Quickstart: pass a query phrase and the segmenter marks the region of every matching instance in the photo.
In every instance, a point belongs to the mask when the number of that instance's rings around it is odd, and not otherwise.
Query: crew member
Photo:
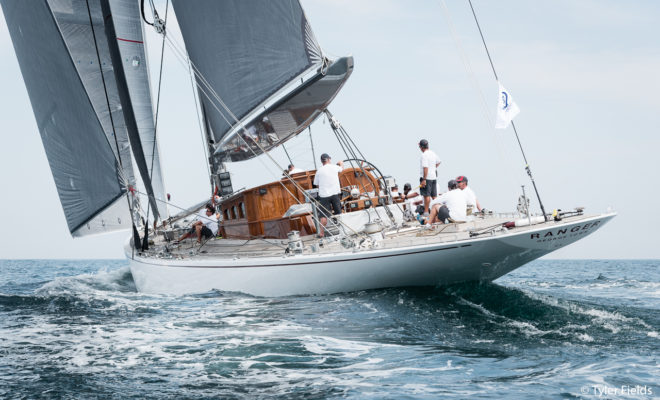
[[[428,216],[429,211],[429,207],[431,200],[436,198],[437,194],[437,175],[436,170],[441,162],[433,151],[429,149],[429,144],[427,140],[423,139],[419,141],[419,147],[422,153],[420,160],[420,193],[424,198],[424,216]]]
[[[465,196],[468,206],[472,206],[472,210],[475,210],[481,213],[482,209],[480,205],[475,193],[468,185],[468,180],[466,176],[460,176],[455,179],[458,184],[458,188],[462,190]]]
[[[406,209],[411,211],[411,214],[417,205],[422,204],[423,200],[422,196],[419,195],[416,191],[412,191],[411,183],[405,183],[404,186],[403,196],[405,200]]]
[[[391,187],[391,195],[393,199],[398,199],[401,195],[398,190],[398,186],[396,183],[395,185]]]
[[[190,230],[179,238],[176,242],[179,242],[193,236],[197,236],[197,243],[201,243],[202,237],[209,239],[216,236],[218,231],[218,216],[215,211],[213,204],[209,203],[205,207],[205,209],[199,212],[195,219]]]
[[[331,163],[331,158],[326,152],[321,155],[322,166],[317,171],[313,183],[319,190],[319,197],[321,217],[320,222],[322,226],[319,233],[319,237],[324,237],[325,227],[327,224],[327,218],[331,213],[336,215],[341,213],[341,204],[340,197],[341,189],[339,179],[339,174],[343,169],[343,162],[340,161],[335,165]]]
[[[458,183],[454,180],[450,180],[448,183],[448,191],[435,199],[431,203],[431,213],[429,219],[429,223],[431,224],[439,222],[446,223],[446,219],[451,219],[451,222],[462,222],[466,220],[466,214],[467,202],[462,190],[458,189]]]
[[[301,172],[303,172],[303,170],[294,166],[293,164],[289,164],[287,170],[289,175]]]

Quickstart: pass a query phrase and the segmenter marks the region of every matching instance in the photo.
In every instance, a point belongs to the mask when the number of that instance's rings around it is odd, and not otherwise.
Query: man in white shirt
[[[205,209],[200,211],[196,217],[189,231],[180,237],[176,242],[179,242],[193,236],[197,236],[197,243],[201,243],[202,237],[209,239],[217,235],[219,226],[218,223],[218,217],[212,204],[210,203],[206,205]]]
[[[321,155],[322,166],[317,171],[313,183],[319,190],[319,198],[320,206],[319,210],[321,214],[320,222],[322,226],[319,233],[320,238],[324,236],[327,219],[331,212],[336,215],[341,213],[341,202],[340,197],[341,189],[338,175],[343,169],[343,162],[339,161],[336,166],[332,164],[330,156],[325,153]]]
[[[395,184],[395,185],[391,187],[391,193],[390,193],[393,199],[398,199],[400,196],[401,198],[401,193],[399,193],[397,184]]]
[[[479,203],[475,193],[472,189],[468,187],[468,180],[466,176],[460,176],[456,178],[458,184],[458,188],[462,190],[465,196],[468,206],[472,205],[472,210],[476,212],[476,211],[481,212],[482,208]]]
[[[423,139],[419,141],[419,147],[422,152],[422,155],[420,159],[420,193],[424,198],[424,212],[427,216],[429,212],[429,205],[432,199],[435,199],[437,195],[437,175],[436,170],[441,162],[435,153],[429,149],[429,145],[427,140]]]
[[[448,183],[448,191],[435,199],[431,203],[431,212],[429,222],[431,224],[439,222],[445,223],[448,218],[455,222],[462,222],[466,220],[466,215],[467,201],[462,191],[458,187],[456,180],[450,180]]]

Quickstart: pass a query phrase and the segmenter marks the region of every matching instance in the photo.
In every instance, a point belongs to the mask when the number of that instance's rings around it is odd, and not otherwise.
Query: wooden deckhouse
[[[313,182],[317,170],[310,170],[291,175],[296,185],[286,177],[279,181],[272,182],[239,192],[222,201],[221,206],[222,221],[220,225],[223,237],[232,238],[248,239],[257,237],[270,238],[286,238],[288,233],[293,230],[300,231],[301,235],[310,235],[316,233],[316,227],[312,213],[306,212],[302,214],[284,217],[292,205],[307,203],[304,192],[313,189]],[[387,200],[384,194],[383,182],[375,177],[370,167],[363,168],[345,168],[339,175],[340,185],[343,189],[342,194],[342,202],[343,212],[351,212],[365,209],[380,203],[384,204]],[[350,188],[357,188],[360,192],[359,198],[353,199],[350,194]]]

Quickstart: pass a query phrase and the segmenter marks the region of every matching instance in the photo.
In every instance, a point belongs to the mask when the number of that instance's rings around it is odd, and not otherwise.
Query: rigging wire
[[[531,181],[541,208],[545,221],[549,221],[547,216],[542,202],[534,179],[532,175],[531,169],[528,162],[521,143],[514,121],[512,119],[511,124],[513,129],[522,154],[523,158],[525,162],[525,169]],[[479,23],[471,0],[467,0],[469,4],[477,26],[485,49],[493,72],[496,80],[499,81],[490,53],[487,47],[485,39]]]
[[[206,161],[210,159],[209,147],[205,135],[205,130],[202,124],[202,113],[200,108],[199,103],[197,88],[194,81],[193,75],[191,71],[190,63],[188,63],[188,73],[190,78],[191,86],[193,92],[193,96],[195,103],[198,127],[201,135],[202,145],[206,159]],[[213,192],[214,188],[213,182],[211,178],[211,173],[212,175],[210,164],[209,162],[205,162],[206,169],[208,173],[211,192]]]
[[[314,163],[314,168],[315,170],[318,169],[317,166],[315,152],[314,147],[314,143],[312,137],[312,135],[311,124],[308,128],[312,154],[312,158]]]
[[[282,144],[282,147],[289,161],[290,165],[294,165],[294,164],[284,144]]]
[[[365,160],[364,156],[338,121],[334,117],[330,111],[326,109],[325,114],[328,118],[337,139],[345,153],[348,161],[353,168],[361,171],[362,176],[366,178],[367,174],[363,166],[363,163],[355,160]],[[394,225],[397,225],[394,216],[387,207],[385,210],[387,215]],[[366,194],[370,193],[360,178],[358,182]],[[372,181],[367,178],[370,182],[374,193],[380,197],[380,194]],[[384,220],[375,206],[374,210],[379,219]],[[385,183],[383,179],[383,187],[386,194],[389,194]],[[369,221],[371,223],[371,215],[368,213]],[[360,157],[356,155],[355,150],[359,153]],[[355,166],[354,161],[357,163],[357,169]]]
[[[489,106],[484,93],[475,74],[460,38],[456,31],[455,27],[451,18],[451,15],[447,6],[445,0],[439,0],[442,7],[443,15],[447,23],[449,30],[462,62],[466,73],[480,101],[482,108],[484,120],[489,129],[493,129],[493,122],[494,118],[491,115]],[[511,157],[507,157],[507,153],[501,139],[500,135],[488,135],[494,142],[500,157],[506,165],[514,171],[518,168],[513,166]],[[517,189],[518,183],[513,175],[506,174],[510,179],[510,186]]]
[[[142,18],[145,23],[151,26],[154,26],[154,23],[148,21],[146,18],[144,11],[144,0],[141,0],[141,8],[140,6]],[[153,4],[150,0],[150,2],[153,8]]]
[[[198,78],[197,85],[201,92],[210,100],[211,104],[216,110],[230,126],[234,126],[239,123],[241,128],[245,133],[246,129],[242,122],[233,114],[229,108],[214,90],[195,65],[169,36],[165,36],[168,43],[172,48],[179,59],[180,62],[184,63],[184,60],[188,60],[193,69],[196,78]],[[249,135],[246,135],[251,138],[255,146],[259,148],[275,165],[278,169],[283,170],[277,161],[257,142]],[[285,176],[293,185],[297,189],[310,201],[314,201],[302,187],[287,173]],[[237,135],[238,137],[254,155],[256,157],[258,155],[242,135]],[[286,186],[282,180],[278,181],[286,191],[300,204],[302,203]],[[235,124],[232,124],[224,113],[220,109],[213,99],[218,102],[223,109],[233,118]],[[357,235],[360,234],[345,223],[340,221],[340,225],[343,229],[347,228]],[[262,159],[259,158],[260,162],[265,166]],[[207,93],[203,86],[211,93]]]

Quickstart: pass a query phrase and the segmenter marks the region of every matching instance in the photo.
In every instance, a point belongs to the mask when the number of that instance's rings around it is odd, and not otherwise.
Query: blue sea
[[[0,265],[0,398],[51,399],[78,399],[211,398],[234,399],[272,398],[283,399],[434,399],[446,397],[467,399],[614,398],[643,399],[660,398],[660,261],[592,260],[538,260],[490,284],[466,284],[440,288],[398,288],[329,295],[263,298],[234,293],[214,292],[182,297],[138,294],[125,260],[1,260]]]

